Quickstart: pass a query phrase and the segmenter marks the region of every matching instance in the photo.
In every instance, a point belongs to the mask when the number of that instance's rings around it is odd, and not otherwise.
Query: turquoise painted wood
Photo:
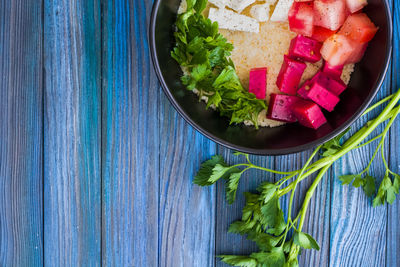
[[[101,260],[101,174],[100,170],[101,126],[101,97],[101,76],[100,1],[94,0],[79,1],[73,0],[53,0],[44,2],[44,66],[45,70],[44,97],[44,171],[43,176],[44,196],[44,216],[43,220],[44,238],[44,265],[49,266],[100,266]]]
[[[0,266],[225,266],[215,256],[221,253],[249,253],[257,249],[252,243],[227,232],[228,225],[239,218],[244,202],[242,191],[254,190],[257,184],[265,179],[274,180],[279,176],[267,176],[257,171],[247,172],[241,182],[237,202],[231,206],[225,202],[223,183],[205,189],[192,185],[192,180],[201,162],[218,153],[223,155],[230,164],[244,160],[232,155],[232,151],[216,144],[198,133],[179,116],[162,92],[152,67],[149,52],[147,30],[152,0],[46,0],[38,1],[16,0],[0,0],[0,143]],[[340,185],[337,176],[363,169],[373,150],[372,146],[355,151],[338,162],[318,187],[310,205],[304,230],[314,236],[321,245],[321,251],[304,251],[300,258],[300,266],[377,266],[400,267],[400,202],[374,209],[361,191]],[[391,69],[377,98],[381,98],[400,87],[399,64],[399,43],[400,3],[395,0],[392,4],[394,20],[394,51]],[[288,170],[300,167],[313,151],[306,151],[298,154],[276,157],[250,156],[253,162],[269,168]],[[392,169],[400,173],[399,139],[400,125],[397,121],[385,150]],[[301,200],[312,179],[302,182],[295,199]],[[374,175],[381,177],[383,171],[378,163],[373,170]],[[368,118],[362,118],[353,127],[361,125]],[[287,210],[287,198],[281,205]]]

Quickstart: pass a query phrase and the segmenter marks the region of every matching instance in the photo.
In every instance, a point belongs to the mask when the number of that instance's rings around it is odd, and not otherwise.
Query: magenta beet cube
[[[270,100],[268,108],[267,118],[280,121],[287,122],[296,122],[297,120],[294,115],[292,111],[292,107],[300,98],[296,96],[284,95],[275,94],[271,94]]]
[[[249,79],[249,91],[250,93],[254,93],[257,99],[265,99],[266,95],[266,90],[267,72],[267,68],[254,68],[250,70]]]
[[[306,67],[305,63],[292,59],[286,55],[284,57],[284,61],[277,79],[276,83],[281,92],[292,95],[296,94],[302,75]]]
[[[305,126],[310,128],[317,129],[321,126],[327,122],[326,119],[318,105],[310,101],[303,100],[299,100],[292,106],[292,110],[294,115],[297,119],[301,125]]]
[[[315,82],[317,81],[323,86],[327,89],[333,93],[338,96],[347,88],[347,86],[340,78],[336,78],[323,72],[319,72],[314,76],[315,77],[311,80]]]
[[[301,98],[305,99],[309,99],[307,95],[308,95],[308,91],[309,91],[313,83],[312,80],[308,80],[298,89],[297,93]]]
[[[340,79],[341,76],[343,71],[344,66],[333,66],[331,65],[327,62],[325,62],[323,68],[322,72],[327,74],[335,78]]]
[[[321,55],[320,51],[322,46],[322,44],[315,40],[301,35],[299,35],[292,39],[289,50],[289,56],[292,58],[298,59],[309,62],[313,63],[317,62],[321,59]]]
[[[308,98],[313,101],[326,110],[331,112],[340,100],[335,94],[330,91],[323,85],[319,82],[315,81],[312,85],[310,89],[307,94]]]

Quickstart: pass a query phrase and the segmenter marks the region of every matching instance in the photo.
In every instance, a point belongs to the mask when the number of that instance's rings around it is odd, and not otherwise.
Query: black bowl
[[[274,155],[294,153],[315,147],[335,137],[351,125],[363,112],[375,96],[381,86],[389,65],[392,47],[392,20],[387,0],[369,0],[369,4],[364,10],[375,24],[379,27],[379,31],[371,42],[362,61],[357,64],[348,88],[341,96],[341,100],[334,112],[326,114],[328,123],[317,130],[309,129],[297,124],[290,124],[274,128],[261,128],[257,130],[253,127],[247,127],[243,125],[229,125],[229,120],[219,115],[216,111],[205,109],[205,103],[199,102],[197,96],[186,89],[180,80],[182,72],[178,64],[171,58],[170,53],[175,44],[173,34],[175,21],[180,0],[155,0],[150,20],[150,48],[155,69],[164,91],[170,101],[179,113],[183,116],[186,121],[203,134],[214,141],[229,148],[248,153],[264,155]]]

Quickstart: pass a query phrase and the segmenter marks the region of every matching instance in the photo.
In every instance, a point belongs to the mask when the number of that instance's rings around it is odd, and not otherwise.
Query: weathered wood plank
[[[44,220],[45,266],[100,266],[100,254],[101,205],[100,146],[100,88],[101,54],[100,26],[100,1],[55,0],[45,2],[44,10],[45,20],[45,64],[46,78],[45,82],[44,155]]]
[[[183,266],[214,266],[215,236],[215,213],[216,206],[215,195],[215,187],[202,188],[192,184],[193,178],[199,168],[201,162],[208,159],[216,153],[216,144],[196,131],[183,120],[169,103],[166,97],[162,94],[161,98],[160,129],[161,142],[160,151],[160,194],[159,217],[159,266],[169,266],[174,267]]]
[[[43,233],[42,229],[43,205],[42,169],[43,133],[42,122],[43,70],[42,53],[43,23],[41,14],[42,6],[41,1],[14,0],[16,1],[0,1],[0,98],[2,102],[0,106],[0,266],[43,266]]]
[[[103,196],[102,219],[102,263],[106,266],[158,266],[158,241],[159,169],[159,143],[159,108],[160,104],[158,83],[150,61],[147,37],[147,23],[151,6],[151,1],[134,0],[111,0],[103,2],[103,51],[102,126],[102,173],[103,183],[102,192]]]
[[[399,223],[400,219],[400,197],[398,196],[395,203],[388,207],[388,214],[387,245],[387,267],[400,267],[400,262],[399,252],[400,250],[400,227]],[[393,47],[393,51],[391,88],[393,93],[400,88],[400,33],[399,29],[400,19],[400,3],[397,1],[393,1],[393,18],[394,24]],[[399,174],[400,174],[400,157],[399,153],[400,143],[400,123],[398,117],[397,121],[391,129],[389,143],[389,151],[390,153],[389,162],[391,170]]]
[[[361,188],[357,189],[349,186],[342,186],[338,178],[341,175],[361,172],[365,168],[371,157],[375,148],[375,144],[351,152],[344,158],[335,163],[333,169],[333,175],[331,185],[332,189],[331,193],[330,240],[330,266],[384,266],[386,261],[387,207],[385,206],[373,208],[371,200],[367,198]],[[371,174],[378,178],[383,177],[385,170],[381,163],[381,157],[376,157],[376,162],[371,169]],[[388,95],[390,91],[390,75],[388,75],[376,99],[380,99]],[[352,129],[358,128],[368,120],[373,118],[379,114],[379,109],[364,118],[359,119],[352,127]],[[388,145],[385,146],[386,155],[388,155]],[[383,127],[379,127],[376,132],[382,131]]]

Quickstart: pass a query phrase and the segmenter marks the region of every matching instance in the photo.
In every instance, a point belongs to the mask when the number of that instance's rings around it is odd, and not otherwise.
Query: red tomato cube
[[[249,91],[250,93],[254,93],[257,99],[265,99],[266,95],[266,86],[267,72],[267,68],[254,68],[250,70],[249,79]]]
[[[342,35],[334,34],[329,38],[325,41],[321,49],[321,54],[324,59],[332,66],[338,66],[345,65],[351,56],[354,52],[354,42],[348,38]]]
[[[357,42],[362,43],[368,42],[372,40],[378,30],[378,29],[365,13],[360,13],[356,14],[353,14],[348,17],[345,22],[343,26],[340,30],[339,33]]]
[[[314,26],[314,28],[312,38],[317,41],[319,42],[323,42],[331,36],[337,32],[318,26]]]
[[[289,12],[288,17],[290,29],[292,31],[305,36],[311,37],[313,33],[314,22],[313,9],[312,3],[300,2],[294,2]]]
[[[368,4],[367,0],[346,0],[346,4],[348,9],[351,13],[354,13],[360,10],[365,6]]]
[[[335,31],[339,29],[343,24],[345,20],[346,16],[346,6],[343,0],[314,0],[314,25],[319,26]]]

